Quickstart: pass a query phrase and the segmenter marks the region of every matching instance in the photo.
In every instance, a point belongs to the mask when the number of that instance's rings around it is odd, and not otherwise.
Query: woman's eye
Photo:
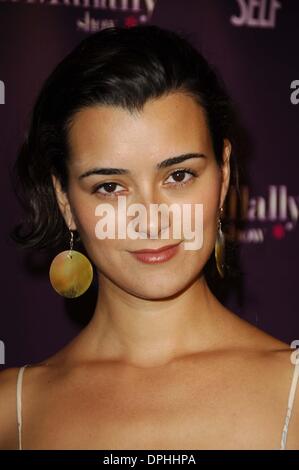
[[[181,186],[186,184],[190,182],[197,176],[196,172],[190,169],[183,169],[174,171],[170,174],[166,181],[170,178],[173,178],[174,180],[172,183],[171,180],[168,184],[176,186]],[[107,182],[96,186],[93,191],[93,193],[98,193],[105,197],[116,197],[119,192],[123,189],[121,185],[115,182]],[[117,187],[121,188],[121,190],[117,191],[116,190]]]
[[[183,169],[181,170],[177,170],[172,173],[169,177],[173,178],[175,181],[169,183],[176,185],[183,185],[194,179],[197,175],[193,170],[189,169]],[[187,180],[186,178],[187,175]]]
[[[122,187],[122,186],[114,182],[106,182],[108,183],[103,183],[95,187],[94,191],[95,193],[99,193],[104,196],[109,197],[113,197],[120,191],[115,191],[115,190],[118,185],[121,189]]]

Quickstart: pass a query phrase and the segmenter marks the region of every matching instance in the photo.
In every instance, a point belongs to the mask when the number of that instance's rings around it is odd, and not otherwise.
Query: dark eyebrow
[[[207,158],[205,154],[201,153],[188,153],[184,154],[164,160],[156,165],[156,169],[159,170],[173,165],[178,164],[188,159],[195,158]],[[93,175],[111,175],[130,174],[130,170],[119,168],[94,168],[85,172],[79,176],[79,180],[80,179]]]

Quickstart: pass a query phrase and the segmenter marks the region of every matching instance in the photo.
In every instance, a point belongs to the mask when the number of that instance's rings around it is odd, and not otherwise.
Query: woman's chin
[[[133,288],[123,286],[124,290],[137,297],[148,300],[164,300],[177,297],[186,289],[186,284],[190,284],[191,281],[186,283],[186,277],[184,280],[174,279],[169,276],[168,278],[159,278],[146,282],[140,283],[140,279],[137,286],[135,283]]]

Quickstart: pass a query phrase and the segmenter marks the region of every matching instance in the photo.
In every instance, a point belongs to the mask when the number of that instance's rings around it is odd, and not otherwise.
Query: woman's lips
[[[179,243],[175,245],[169,246],[165,248],[157,250],[148,250],[131,252],[132,255],[138,260],[144,263],[151,264],[163,263],[174,257],[177,252],[178,252],[181,241]]]

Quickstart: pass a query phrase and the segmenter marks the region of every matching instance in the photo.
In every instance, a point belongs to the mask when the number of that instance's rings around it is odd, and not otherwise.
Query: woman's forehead
[[[182,93],[174,93],[169,95],[146,102],[142,111],[132,113],[120,107],[108,106],[93,106],[85,108],[76,113],[68,134],[68,138],[73,162],[79,163],[86,159],[101,158],[107,159],[122,157],[134,158],[134,154],[144,156],[157,153],[160,158],[162,154],[169,154],[173,152],[197,150],[206,150],[210,144],[209,133],[206,124],[203,111],[193,98]],[[187,143],[190,149],[185,149]]]

